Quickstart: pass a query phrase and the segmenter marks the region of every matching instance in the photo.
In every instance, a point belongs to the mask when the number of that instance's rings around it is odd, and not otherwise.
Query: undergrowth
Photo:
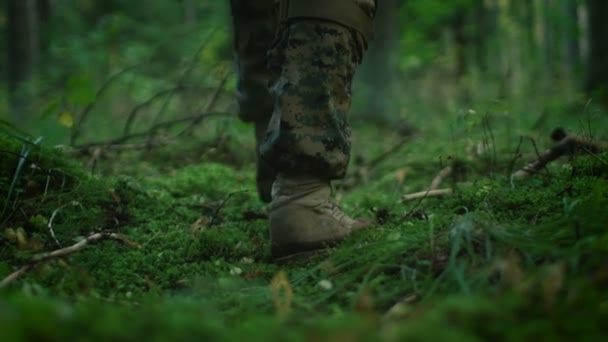
[[[403,193],[424,188],[438,165],[412,160],[375,168],[357,165],[338,196],[348,212],[377,217],[377,228],[355,234],[341,245],[306,260],[276,265],[270,257],[264,206],[257,200],[252,167],[207,161],[158,173],[95,177],[58,149],[34,145],[23,167],[15,178],[23,142],[8,136],[1,136],[0,207],[8,207],[2,217],[0,244],[0,278],[6,278],[36,254],[69,246],[97,231],[124,234],[134,245],[111,241],[97,242],[67,257],[40,263],[0,292],[0,336],[1,340],[132,339],[216,339],[287,340],[338,339],[342,340],[401,339],[450,340],[593,339],[607,336],[608,302],[608,155],[575,155],[566,161],[549,165],[548,170],[525,180],[511,180],[504,166],[488,169],[481,160],[467,160],[468,177],[449,181],[455,192],[449,197],[402,203],[398,200]],[[510,159],[500,157],[500,165],[509,165]]]

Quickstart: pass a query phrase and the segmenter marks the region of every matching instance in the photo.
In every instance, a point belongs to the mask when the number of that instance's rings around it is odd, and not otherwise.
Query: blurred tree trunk
[[[555,34],[554,30],[555,6],[554,0],[544,0],[542,9],[543,45],[544,58],[545,80],[547,81],[546,86],[553,84],[557,74],[556,52]]]
[[[40,29],[41,20],[47,16],[50,10],[49,0],[5,0],[7,5],[7,57],[9,71],[8,76],[9,108],[13,121],[18,124],[23,124],[27,122],[31,106],[34,89],[33,81],[38,71],[41,50]]]
[[[474,8],[473,21],[475,29],[476,42],[475,61],[478,66],[484,71],[488,70],[490,57],[489,55],[491,39],[497,33],[498,25],[498,13],[499,9],[495,1],[480,1],[479,5]]]
[[[474,64],[482,65],[486,48],[487,40],[495,30],[496,26],[496,9],[493,3],[489,1],[485,5],[483,1],[479,1],[472,4],[466,4],[458,6],[454,11],[449,21],[449,26],[453,34],[456,52],[456,77],[464,76]]]
[[[39,26],[39,30],[38,34],[40,39],[39,44],[40,53],[43,59],[45,58],[45,54],[48,49],[48,47],[50,40],[49,31],[47,28],[51,18],[51,5],[50,0],[37,0],[37,10]]]
[[[400,0],[384,0],[379,2],[378,10],[374,21],[375,33],[375,39],[371,42],[370,47],[364,58],[358,77],[363,85],[362,92],[357,94],[361,103],[360,109],[362,112],[360,116],[363,120],[385,124],[390,123],[398,119],[398,98],[396,89],[399,52],[399,30],[398,19]]]
[[[578,5],[576,0],[562,0],[562,18],[565,20],[562,26],[563,30],[562,36],[563,38],[563,45],[566,73],[567,77],[574,83],[580,67],[580,50],[579,41],[578,18]]]
[[[496,29],[497,21],[497,9],[491,1],[485,2],[481,1],[463,4],[456,7],[449,19],[448,25],[452,33],[454,41],[455,65],[454,76],[457,82],[468,74],[473,68],[478,67],[482,70],[485,70],[486,65],[485,61],[487,53],[489,40]],[[476,91],[470,87],[464,86],[460,88],[460,96],[462,101],[467,102],[472,101],[472,94]]]
[[[608,1],[604,0],[588,0],[589,28],[589,54],[587,62],[587,72],[585,86],[585,90],[590,94],[595,95],[600,97],[600,102],[608,105],[608,21],[606,17],[608,13]]]
[[[195,24],[197,19],[196,10],[198,1],[192,0],[183,0],[183,4],[184,18],[185,24],[189,26]]]

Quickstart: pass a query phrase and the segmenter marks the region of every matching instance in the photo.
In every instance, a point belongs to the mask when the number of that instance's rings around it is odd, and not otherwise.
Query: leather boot
[[[367,228],[373,225],[372,220],[360,219],[353,219],[346,215],[338,205],[331,201],[331,189],[329,180],[323,180],[307,177],[289,177],[279,174],[272,187],[272,201],[269,208],[271,251],[273,258],[279,258],[298,253],[318,249],[335,244],[343,240],[355,231]]]
[[[268,125],[268,121],[254,122],[255,129],[256,149],[256,185],[259,197],[264,202],[269,203],[271,200],[271,192],[273,183],[276,177],[276,171],[266,162],[260,158],[259,146],[263,143],[266,131]]]

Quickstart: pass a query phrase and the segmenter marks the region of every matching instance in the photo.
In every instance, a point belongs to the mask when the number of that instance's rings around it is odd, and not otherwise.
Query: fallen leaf
[[[71,128],[73,125],[73,117],[71,113],[67,111],[63,111],[59,116],[58,120],[61,125],[66,127]]]
[[[397,170],[394,172],[394,177],[398,184],[398,185],[402,185],[410,169],[409,167],[405,167]]]
[[[544,301],[548,309],[553,308],[556,298],[560,291],[564,288],[565,278],[565,273],[566,269],[564,264],[559,263],[549,266],[547,272],[546,277],[544,277],[541,284],[542,288],[542,293]]]
[[[241,274],[243,273],[241,272],[243,272],[241,268],[234,266],[235,267],[231,267],[230,272],[231,275],[233,275],[237,276]]]
[[[322,289],[328,291],[332,289],[333,287],[333,285],[331,281],[325,279],[320,281],[319,280],[318,286]]]
[[[16,240],[18,248],[22,250],[27,248],[27,234],[23,228],[22,227],[18,227],[16,231]]]
[[[355,308],[357,312],[362,313],[375,313],[375,306],[373,298],[372,291],[366,286],[361,292],[356,302]]]
[[[190,226],[190,233],[191,235],[195,235],[205,230],[208,226],[211,221],[210,217],[205,216],[203,216],[199,218]]]
[[[273,298],[275,309],[279,316],[283,317],[289,313],[291,309],[293,298],[293,290],[288,280],[286,273],[282,269],[278,274],[274,276],[271,282],[270,286]]]

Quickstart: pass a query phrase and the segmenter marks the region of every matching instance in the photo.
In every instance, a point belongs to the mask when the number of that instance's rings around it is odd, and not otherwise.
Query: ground
[[[0,280],[28,264],[29,270],[0,288],[0,337],[3,341],[87,339],[91,340],[148,338],[153,340],[180,339],[374,340],[445,340],[598,339],[608,335],[608,211],[608,155],[586,149],[573,151],[531,177],[517,180],[510,176],[553,144],[549,137],[552,129],[560,125],[567,131],[596,141],[607,136],[606,114],[603,110],[557,111],[539,123],[519,110],[492,106],[488,109],[467,109],[450,116],[413,119],[407,124],[414,128],[397,130],[354,123],[352,164],[347,179],[335,184],[335,195],[347,212],[376,218],[377,228],[356,234],[339,246],[303,260],[278,265],[270,257],[265,208],[255,195],[251,127],[230,117],[206,122],[200,135],[147,151],[109,152],[91,164],[91,155],[46,145],[2,131],[0,185],[3,190],[0,245]],[[426,190],[439,172],[450,165],[455,169],[438,187],[454,189],[452,195],[402,202],[402,195]],[[117,234],[118,239],[103,239],[64,257],[31,263],[38,254],[68,247],[98,232]]]

